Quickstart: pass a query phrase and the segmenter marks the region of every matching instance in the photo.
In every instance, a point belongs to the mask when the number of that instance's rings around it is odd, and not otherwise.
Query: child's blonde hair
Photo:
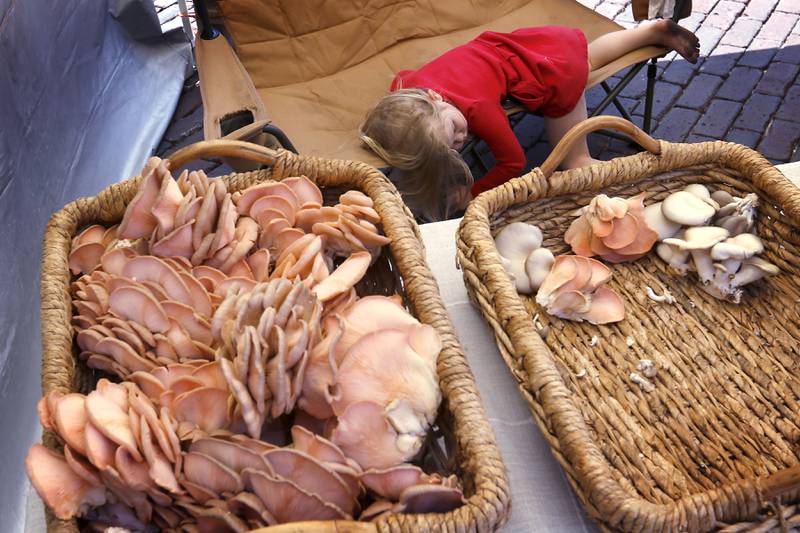
[[[412,211],[428,220],[441,220],[448,217],[463,199],[473,180],[470,170],[456,150],[449,147],[446,141],[436,105],[425,89],[399,89],[382,98],[368,114],[360,130],[362,141],[379,156],[401,173],[397,185],[406,203]]]

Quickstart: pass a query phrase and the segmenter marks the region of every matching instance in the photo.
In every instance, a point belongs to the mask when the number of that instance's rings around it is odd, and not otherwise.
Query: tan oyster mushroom
[[[714,224],[728,230],[731,235],[735,236],[752,230],[755,220],[756,209],[758,205],[758,197],[755,193],[751,193],[742,198],[733,199],[725,205],[719,209],[714,218]]]
[[[724,269],[719,271],[731,277],[738,271],[742,261],[762,252],[764,248],[763,244],[757,236],[749,233],[742,233],[718,243],[711,248],[711,258],[716,261],[721,261]]]
[[[716,270],[713,265],[713,261],[711,257],[710,250],[714,245],[727,239],[729,235],[727,229],[711,226],[701,226],[697,227],[692,227],[685,230],[683,239],[670,238],[663,241],[664,243],[674,246],[680,250],[689,251],[692,257],[693,263],[699,278],[703,284],[707,284],[712,281]]]
[[[711,205],[691,192],[683,191],[678,191],[669,195],[662,203],[662,212],[665,218],[675,223],[690,226],[699,226],[708,223],[716,213],[716,209]]]
[[[89,506],[99,506],[106,502],[105,487],[92,485],[78,475],[72,470],[63,457],[39,444],[33,444],[28,452],[25,463],[29,479],[39,495],[45,503],[60,520],[68,520],[85,513]]]
[[[518,293],[529,294],[534,290],[525,269],[525,263],[528,256],[541,246],[543,237],[540,229],[533,225],[522,222],[514,222],[502,228],[495,238],[495,245],[500,256],[506,259],[504,265]]]
[[[661,241],[656,248],[656,252],[659,257],[668,264],[671,272],[677,275],[682,276],[686,275],[690,267],[690,254],[688,250],[684,250]],[[685,230],[680,230],[674,237],[683,241],[685,234]]]
[[[719,299],[728,301],[736,304],[740,303],[743,292],[741,287],[747,284],[767,276],[774,275],[779,272],[778,267],[758,257],[752,257],[744,260],[737,272],[724,272],[722,276],[715,277],[712,283],[701,286],[704,291]]]
[[[741,267],[731,280],[732,287],[740,287],[767,276],[777,275],[780,271],[777,266],[757,257],[753,257],[744,261]]]
[[[711,197],[721,208],[730,203],[734,201],[736,198],[725,190],[720,189],[711,193]]]
[[[666,238],[674,237],[680,230],[682,226],[668,219],[663,215],[662,208],[662,202],[649,204],[644,210],[644,217],[646,224],[658,234],[658,240],[661,241]]]
[[[549,273],[555,259],[551,251],[546,248],[539,248],[530,253],[526,259],[524,264],[525,272],[530,282],[532,288],[537,291]]]

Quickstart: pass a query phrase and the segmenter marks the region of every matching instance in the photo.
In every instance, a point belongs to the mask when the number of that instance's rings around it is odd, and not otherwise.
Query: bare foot
[[[696,63],[699,57],[699,40],[696,35],[687,29],[682,27],[675,22],[669,19],[663,19],[654,23],[654,29],[660,35],[659,44],[667,48],[674,50],[685,59],[691,63]]]

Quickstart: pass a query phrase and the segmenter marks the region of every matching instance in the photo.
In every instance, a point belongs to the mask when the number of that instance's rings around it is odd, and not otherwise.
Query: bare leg
[[[648,45],[662,46],[677,52],[691,63],[695,63],[699,55],[699,40],[693,33],[669,19],[645,21],[635,28],[617,31],[600,36],[588,45],[589,62],[593,69],[597,69],[630,52]]]
[[[587,119],[587,110],[584,96],[581,96],[575,107],[568,114],[558,118],[545,118],[545,125],[549,142],[553,148],[563,136],[575,125]],[[590,165],[600,161],[591,157],[586,139],[586,137],[573,146],[559,167],[565,169],[570,169]]]

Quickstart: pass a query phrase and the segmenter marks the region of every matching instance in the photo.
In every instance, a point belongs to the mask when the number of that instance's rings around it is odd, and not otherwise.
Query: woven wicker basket
[[[515,376],[539,426],[589,514],[604,530],[634,532],[781,529],[799,525],[800,373],[800,191],[757,153],[743,146],[722,142],[679,144],[655,141],[625,120],[599,116],[575,127],[542,167],[479,196],[468,208],[457,234],[458,258],[470,296],[494,331],[500,353]],[[599,193],[628,198],[644,190],[649,204],[690,183],[700,183],[738,195],[754,192],[760,197],[756,229],[766,244],[765,259],[780,266],[781,274],[748,286],[740,306],[716,300],[700,289],[695,276],[674,277],[654,252],[635,262],[612,265],[614,276],[609,285],[625,300],[626,318],[620,323],[604,326],[565,321],[548,315],[530,297],[518,295],[504,272],[492,238],[504,225],[519,220],[539,226],[553,254],[572,253],[562,239],[577,210]],[[572,143],[590,131],[606,127],[622,130],[650,151],[585,168],[551,174]],[[653,392],[645,392],[628,379],[641,359],[651,359],[659,365]],[[652,301],[645,294],[647,285],[659,292],[667,287],[677,299],[676,306]],[[549,331],[542,339],[532,319],[536,314]]]
[[[306,175],[320,186],[326,199],[336,200],[341,192],[355,187],[371,197],[382,220],[384,232],[393,241],[357,288],[360,294],[402,294],[409,309],[420,321],[435,327],[445,347],[439,356],[437,368],[444,401],[436,426],[445,443],[443,449],[435,445],[435,438],[426,449],[425,466],[458,474],[463,483],[467,504],[447,514],[395,515],[369,523],[333,521],[286,524],[265,529],[271,532],[304,531],[401,531],[446,530],[450,531],[493,530],[505,522],[509,509],[510,492],[503,464],[478,394],[475,383],[426,261],[417,226],[393,185],[378,171],[366,164],[298,156],[285,151],[275,152],[259,146],[236,141],[209,141],[195,144],[175,153],[171,159],[171,168],[177,169],[188,161],[207,156],[229,156],[249,159],[270,165],[271,169],[230,175],[223,178],[232,192],[266,179],[279,180],[289,176]],[[70,323],[72,313],[69,289],[70,277],[67,262],[71,239],[81,227],[93,223],[111,224],[119,221],[137,189],[139,177],[107,187],[94,197],[77,199],[52,216],[45,233],[41,279],[41,316],[43,349],[42,384],[44,394],[54,390],[88,392],[100,374],[79,363],[73,348],[73,334]],[[48,532],[77,532],[77,522],[62,522],[48,514]],[[59,446],[53,434],[45,433],[45,443],[55,449]]]

